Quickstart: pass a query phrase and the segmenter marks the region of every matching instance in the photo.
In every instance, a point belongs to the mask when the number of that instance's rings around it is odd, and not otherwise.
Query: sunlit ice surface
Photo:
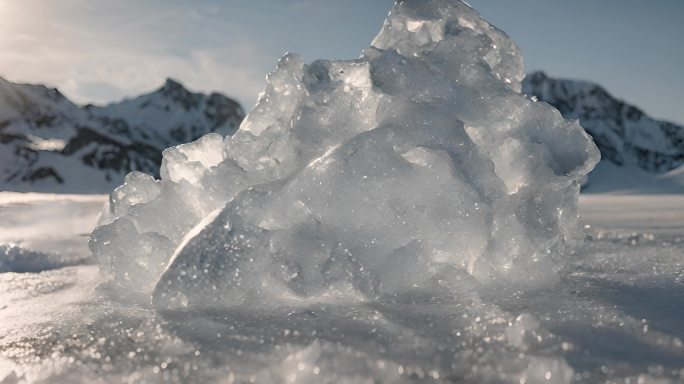
[[[576,212],[579,182],[599,158],[594,145],[577,123],[565,121],[556,110],[518,94],[523,65],[514,43],[459,1],[401,1],[368,51],[358,60],[305,63],[296,55],[286,55],[270,78],[259,103],[232,139],[214,135],[165,151],[161,182],[135,172],[111,196],[101,217],[102,196],[84,201],[71,197],[7,195],[0,211],[6,228],[21,227],[34,211],[68,225],[15,231],[1,250],[6,272],[1,275],[0,377],[7,382],[471,382],[475,383],[670,382],[681,380],[683,367],[681,305],[682,240],[676,235],[680,197],[613,200],[591,197],[582,201],[588,221],[581,223]],[[84,250],[85,235],[98,222],[89,242],[97,261]],[[626,223],[620,213],[625,206],[641,206]],[[670,211],[671,221],[653,222],[653,212]],[[61,253],[62,244],[70,244],[71,251]]]

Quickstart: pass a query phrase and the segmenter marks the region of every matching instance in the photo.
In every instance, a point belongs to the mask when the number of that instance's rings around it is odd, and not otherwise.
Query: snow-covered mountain
[[[609,162],[625,168],[639,168],[647,172],[662,173],[678,168],[684,163],[684,127],[663,121],[658,121],[646,115],[643,111],[616,98],[599,85],[590,82],[549,78],[544,72],[536,72],[527,76],[523,83],[522,92],[555,106],[565,118],[579,119],[580,123],[592,136],[602,155],[602,162]]]
[[[101,107],[93,106],[80,107],[71,102],[57,90],[40,85],[16,84],[0,78],[0,190],[66,192],[108,192],[122,181],[124,175],[133,170],[154,174],[158,174],[162,150],[170,146],[191,141],[209,132],[218,132],[227,136],[236,130],[244,116],[244,111],[236,101],[218,93],[208,95],[190,92],[179,83],[170,79],[157,91],[131,99]]]
[[[132,170],[139,170],[154,175],[158,174],[163,148],[193,140],[209,132],[231,134],[236,130],[244,116],[244,111],[237,102],[218,93],[208,95],[190,92],[179,83],[170,79],[159,89],[151,93],[102,107],[92,105],[81,107],[71,102],[57,90],[40,85],[15,84],[0,78],[0,190],[89,193],[94,192],[108,192],[122,181],[124,175]],[[579,119],[581,124],[593,137],[602,154],[602,162],[590,176],[587,190],[611,191],[619,186],[630,185],[631,191],[658,180],[672,179],[677,191],[684,191],[684,177],[679,168],[684,162],[684,127],[650,118],[643,111],[614,97],[599,85],[591,82],[550,78],[542,72],[534,72],[523,81],[523,92],[556,107],[566,118]],[[668,194],[675,190],[668,186]]]

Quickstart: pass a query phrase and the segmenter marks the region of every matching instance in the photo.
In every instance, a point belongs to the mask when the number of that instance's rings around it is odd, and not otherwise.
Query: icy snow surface
[[[1,192],[0,197],[0,272],[36,272],[93,261],[85,241],[99,215],[97,211],[104,205],[106,198],[101,195],[67,195],[32,193],[23,193]]]
[[[418,291],[357,303],[303,303],[298,306],[222,308],[158,312],[143,304],[132,304],[127,296],[103,286],[96,266],[82,265],[35,273],[0,273],[0,383],[153,383],[162,382],[205,383],[336,383],[398,382],[531,383],[679,383],[684,381],[684,196],[662,195],[584,195],[579,200],[588,236],[583,244],[568,256],[559,283],[539,289],[475,289],[465,282],[458,294],[432,295]],[[0,194],[0,224],[17,222],[17,230],[0,241],[13,241],[30,250],[73,245],[66,253],[81,258],[86,239],[79,235],[83,227],[94,226],[101,201],[52,196]],[[57,226],[36,221],[33,229],[23,218],[46,214]],[[4,236],[9,225],[0,229]]]

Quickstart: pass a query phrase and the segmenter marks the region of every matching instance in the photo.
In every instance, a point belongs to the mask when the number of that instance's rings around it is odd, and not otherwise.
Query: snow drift
[[[27,249],[16,244],[0,244],[0,273],[10,272],[21,273],[35,273],[78,264],[83,262],[83,260],[70,260],[58,254],[53,254]]]
[[[534,286],[554,281],[566,250],[582,239],[576,208],[580,181],[599,160],[598,150],[578,122],[564,120],[559,112],[547,104],[534,102],[519,93],[524,75],[522,57],[508,35],[490,25],[465,3],[455,0],[409,0],[397,2],[379,34],[357,60],[319,60],[307,65],[298,55],[286,54],[270,76],[258,103],[232,137],[210,134],[192,143],[165,150],[160,181],[140,173],[129,174],[124,185],[113,191],[104,224],[92,233],[90,246],[105,271],[121,288],[153,297],[158,309],[191,306],[279,305],[310,300],[367,300],[406,291],[454,291],[463,279],[479,284]]]

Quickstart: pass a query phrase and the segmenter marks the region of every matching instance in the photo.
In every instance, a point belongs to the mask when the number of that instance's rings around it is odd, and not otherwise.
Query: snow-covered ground
[[[14,272],[37,271],[58,268],[64,266],[92,262],[92,257],[87,247],[87,237],[92,230],[106,200],[106,195],[68,195],[33,193],[0,192],[0,272]]]
[[[86,248],[86,235],[95,224],[105,196],[82,196],[0,193],[0,244],[14,243],[25,253],[33,253],[31,268],[46,268],[45,272],[0,273],[0,382],[218,382],[367,382],[371,377],[379,382],[547,382],[677,383],[684,379],[684,195],[581,195],[580,206],[587,225],[585,245],[567,257],[560,282],[528,292],[497,288],[474,289],[464,282],[462,295],[425,297],[403,295],[388,299],[331,305],[311,302],[268,310],[248,306],[219,310],[155,312],[151,307],[133,303],[103,286]],[[13,267],[21,270],[21,259],[14,258]],[[51,260],[42,264],[34,260]]]

